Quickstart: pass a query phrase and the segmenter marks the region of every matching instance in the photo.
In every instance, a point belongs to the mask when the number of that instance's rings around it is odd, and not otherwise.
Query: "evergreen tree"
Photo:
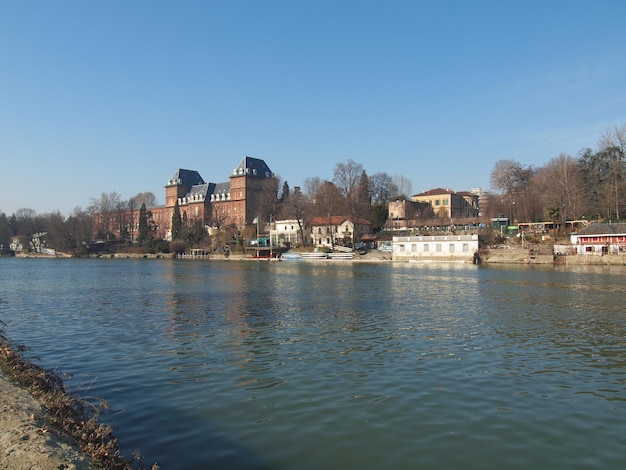
[[[357,204],[362,207],[366,210],[370,207],[372,202],[370,186],[369,179],[365,170],[363,170],[357,187]]]
[[[179,207],[178,200],[176,200],[173,213],[172,220],[171,228],[172,240],[176,240],[181,238],[182,232],[182,220]]]
[[[384,226],[388,218],[389,214],[387,205],[383,204],[376,204],[371,207],[371,209],[368,220],[371,222],[373,231],[376,232],[380,231]]]
[[[289,199],[290,193],[290,189],[287,181],[285,181],[283,185],[282,190],[281,196],[279,200],[279,203],[284,203]]]
[[[147,243],[150,237],[150,229],[149,231],[147,212],[145,203],[142,203],[139,214],[139,222],[138,231],[139,231],[138,238],[139,245],[143,245]]]

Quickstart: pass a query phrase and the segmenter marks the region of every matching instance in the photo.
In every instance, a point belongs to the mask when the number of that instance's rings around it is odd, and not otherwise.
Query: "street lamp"
[[[511,220],[510,224],[513,225],[514,225],[514,213],[516,201],[512,201],[511,207],[511,211],[510,216]]]

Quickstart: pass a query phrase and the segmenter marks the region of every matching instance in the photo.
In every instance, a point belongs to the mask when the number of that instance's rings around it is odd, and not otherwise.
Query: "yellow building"
[[[450,189],[436,188],[425,192],[413,195],[410,199],[415,202],[426,203],[431,206],[436,217],[450,221],[450,223],[467,219],[474,219],[478,217],[479,211],[479,195],[467,191],[461,192],[456,192]]]

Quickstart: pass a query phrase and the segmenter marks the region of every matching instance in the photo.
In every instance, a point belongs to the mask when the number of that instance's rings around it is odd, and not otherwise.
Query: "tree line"
[[[147,192],[139,193],[125,202],[117,192],[101,193],[100,198],[92,198],[86,210],[78,207],[66,218],[58,211],[40,214],[29,208],[21,208],[8,217],[4,212],[0,212],[0,244],[3,250],[8,250],[13,240],[17,238],[19,244],[25,251],[36,251],[40,233],[45,235],[46,245],[56,250],[78,256],[85,256],[99,244],[105,244],[114,240],[119,243],[136,244],[158,248],[154,245],[159,241],[153,239],[152,235],[154,231],[150,222],[150,214],[146,207],[156,205],[157,200],[153,193]],[[139,235],[136,240],[132,239],[128,227],[131,222],[131,217],[134,211],[139,211]]]
[[[626,200],[626,125],[608,130],[601,136],[597,149],[583,148],[576,157],[562,153],[539,168],[508,159],[496,161],[490,176],[491,188],[496,191],[487,196],[482,212],[483,222],[494,216],[504,215],[517,222],[581,220],[621,220]],[[154,239],[155,228],[148,208],[157,204],[157,198],[150,192],[140,193],[126,201],[113,191],[92,199],[87,209],[77,208],[65,219],[59,211],[38,215],[33,209],[23,208],[8,216],[0,211],[0,243],[6,250],[14,237],[18,237],[24,248],[33,249],[33,234],[47,233],[48,246],[80,257],[100,242],[139,246],[163,251],[169,249],[167,242]],[[302,230],[315,217],[329,218],[338,215],[368,220],[375,232],[384,230],[388,217],[388,204],[390,200],[410,199],[412,184],[404,175],[392,176],[384,172],[368,175],[362,164],[349,159],[335,165],[332,181],[316,177],[306,178],[302,187],[292,188],[278,177],[268,180],[261,195],[261,211],[258,215],[262,223],[285,219],[296,220]],[[253,229],[223,224],[217,216],[211,222],[219,233],[209,236],[203,221],[189,219],[175,206],[172,222],[172,237],[179,251],[191,246],[228,243],[228,239],[252,238]],[[135,213],[139,213],[137,230],[129,230]],[[431,211],[421,215],[433,219],[437,216]]]
[[[501,213],[519,222],[548,221],[563,222],[567,220],[608,220],[617,221],[623,219],[626,200],[626,125],[605,131],[602,135],[596,150],[589,148],[581,149],[577,157],[563,153],[552,159],[543,166],[536,168],[513,160],[505,159],[496,162],[491,174],[491,187],[501,193],[492,195],[490,205],[493,213]]]
[[[379,173],[369,176],[361,163],[350,160],[336,164],[331,181],[318,177],[307,177],[302,187],[296,185],[292,190],[287,181],[282,182],[279,175],[265,189],[262,196],[260,218],[264,223],[278,220],[293,219],[299,226],[299,232],[303,235],[305,226],[315,217],[325,218],[331,226],[330,219],[334,216],[344,216],[356,220],[367,220],[371,225],[374,232],[378,232],[385,226],[388,215],[387,203],[392,199],[409,197],[412,189],[411,182],[403,175],[390,176],[386,173]],[[306,245],[307,240],[301,238],[300,245]]]

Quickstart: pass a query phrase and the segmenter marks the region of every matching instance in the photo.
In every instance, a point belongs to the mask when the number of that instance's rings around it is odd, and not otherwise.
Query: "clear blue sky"
[[[0,210],[8,214],[26,206],[41,213],[59,210],[66,216],[77,206],[85,208],[103,192],[118,192],[124,199],[148,190],[164,203],[164,185],[178,168],[197,169],[207,182],[224,182],[244,155],[261,158],[293,188],[313,176],[331,180],[335,164],[351,159],[362,164],[369,175],[380,172],[408,177],[415,193],[441,186],[461,191],[477,187],[489,190],[489,178],[495,162],[504,158],[539,167],[563,152],[575,155],[584,147],[595,148],[603,131],[626,124],[626,3],[622,1],[415,1],[268,0],[178,1],[5,1],[0,2]]]

